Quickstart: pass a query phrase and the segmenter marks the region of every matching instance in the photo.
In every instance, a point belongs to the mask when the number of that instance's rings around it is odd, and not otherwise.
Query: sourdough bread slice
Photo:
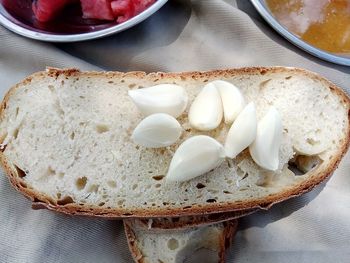
[[[74,69],[66,70],[52,69],[34,74],[9,90],[1,105],[0,141],[2,146],[0,155],[1,161],[14,187],[32,200],[35,207],[44,207],[64,213],[110,217],[166,217],[215,213],[229,211],[259,208],[267,209],[273,204],[308,191],[325,179],[334,171],[349,145],[349,99],[343,91],[325,79],[313,73],[293,68],[274,67],[270,68],[247,68],[201,72],[173,73],[156,73],[146,74],[142,72],[82,72]],[[247,102],[255,101],[258,118],[262,117],[270,106],[275,106],[281,114],[284,132],[280,155],[279,171],[273,172],[266,171],[255,164],[246,150],[234,159],[225,161],[216,169],[204,175],[182,183],[167,183],[164,178],[174,151],[186,138],[199,134],[208,134],[223,143],[229,127],[223,123],[216,129],[210,132],[200,132],[190,128],[186,113],[178,119],[185,130],[177,144],[166,148],[150,149],[138,146],[131,139],[131,133],[143,117],[127,95],[128,89],[136,89],[162,83],[173,83],[183,86],[189,94],[189,106],[205,83],[216,79],[227,80],[240,88]],[[306,173],[297,175],[289,167],[288,162],[300,157],[307,163],[309,158],[320,161],[315,165],[311,165]]]
[[[222,223],[215,224],[178,230],[151,230],[141,227],[128,219],[124,219],[124,225],[125,231],[130,251],[136,263],[154,263],[165,262],[169,263],[198,262],[205,262],[209,263],[220,262],[225,262],[225,251],[230,245],[237,228],[237,220],[233,220]]]

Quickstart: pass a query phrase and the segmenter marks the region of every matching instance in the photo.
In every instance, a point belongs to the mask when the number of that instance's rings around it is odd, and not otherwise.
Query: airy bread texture
[[[172,263],[195,262],[203,262],[210,263],[225,262],[225,251],[230,245],[237,228],[237,220],[233,220],[225,222],[206,226],[189,228],[178,230],[150,230],[136,225],[127,218],[124,222],[124,226],[130,251],[136,263],[156,263],[163,262]]]
[[[118,218],[123,217],[165,217],[214,213],[255,208],[267,209],[273,204],[308,191],[325,179],[334,171],[349,145],[349,99],[343,91],[320,76],[300,69],[275,67],[271,68],[247,68],[201,72],[174,73],[108,72],[82,72],[74,69],[66,70],[52,69],[32,75],[11,89],[2,102],[1,109],[0,139],[2,143],[1,160],[13,186],[32,200],[37,208],[44,207],[64,213]],[[223,123],[215,130],[208,132],[198,132],[188,125],[187,112],[178,119],[185,131],[177,144],[166,148],[150,149],[136,145],[131,139],[131,133],[143,117],[127,95],[128,90],[141,88],[163,83],[173,83],[183,86],[189,94],[189,106],[205,83],[217,79],[226,80],[239,87],[247,102],[255,101],[259,120],[265,114],[270,106],[276,106],[282,117],[284,133],[280,156],[279,170],[275,172],[266,171],[255,164],[246,150],[234,159],[225,161],[213,171],[183,183],[167,183],[165,178],[172,156],[179,144],[187,138],[199,134],[210,135],[223,144],[229,127]],[[289,169],[288,161],[303,158],[304,167],[310,167],[306,173],[298,174]],[[311,159],[320,161],[312,165],[305,165]]]

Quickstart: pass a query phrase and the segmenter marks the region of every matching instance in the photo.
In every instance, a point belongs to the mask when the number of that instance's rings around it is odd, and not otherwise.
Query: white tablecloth
[[[201,70],[234,67],[264,65],[277,65],[302,67],[322,74],[350,93],[350,68],[338,66],[319,60],[299,50],[281,37],[265,24],[247,0],[236,1],[230,0],[187,1],[171,0],[157,13],[138,26],[117,35],[98,40],[71,44],[50,44],[29,40],[13,34],[0,26],[0,91],[2,97],[10,86],[32,72],[43,70],[46,66],[63,67],[78,67],[83,70],[113,70],[172,71]],[[319,262],[350,262],[350,154],[348,153],[331,179],[307,194],[275,206],[269,212],[260,212],[242,219],[240,223],[240,229],[229,252],[228,262]],[[64,263],[91,262],[131,262],[122,227],[120,222],[89,218],[67,216],[44,210],[32,211],[30,202],[11,187],[2,171],[0,177],[0,262],[30,262],[41,263],[60,262]]]

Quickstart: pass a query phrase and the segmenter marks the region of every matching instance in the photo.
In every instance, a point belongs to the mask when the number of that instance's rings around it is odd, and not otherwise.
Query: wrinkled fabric
[[[322,61],[298,49],[273,31],[256,12],[248,0],[195,0],[189,1],[171,0],[153,16],[133,28],[116,35],[101,39],[77,43],[61,44],[44,43],[23,38],[12,33],[0,26],[0,90],[2,98],[9,87],[35,71],[43,70],[46,66],[61,67],[77,67],[83,70],[116,70],[123,71],[140,70],[149,72],[156,71],[175,71],[202,70],[250,66],[282,66],[301,67],[318,73],[331,80],[350,94],[350,68]],[[263,211],[241,219],[238,232],[228,253],[227,262],[290,262],[309,263],[348,262],[350,254],[349,244],[350,230],[350,154],[348,153],[328,182],[322,184],[309,193],[274,206],[267,212]],[[0,180],[0,262],[90,263],[131,262],[121,222],[82,217],[71,217],[45,210],[32,210],[30,202],[12,188],[2,170]]]

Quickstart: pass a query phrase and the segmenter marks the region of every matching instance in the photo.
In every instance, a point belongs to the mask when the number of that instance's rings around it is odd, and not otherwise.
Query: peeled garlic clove
[[[275,107],[271,107],[267,114],[258,122],[256,140],[250,145],[249,150],[251,155],[254,161],[260,166],[268,170],[277,170],[279,163],[279,149],[281,144],[282,138],[282,122],[281,117],[279,113]]]
[[[178,140],[182,133],[182,129],[178,121],[173,117],[167,114],[161,113],[156,113],[158,114],[153,114],[147,117],[140,122],[133,132],[132,137],[134,142],[145,147],[154,148],[166,147],[174,143]]]
[[[234,85],[226,81],[218,80],[216,80],[212,82],[217,88],[220,94],[222,102],[223,107],[224,117],[225,123],[229,124],[233,122],[237,117],[238,115],[243,109],[245,105],[245,101],[243,96],[239,89]]]
[[[311,156],[320,154],[326,150],[330,147],[330,141],[328,140],[320,140],[320,135],[317,134],[317,130],[312,130],[314,131],[310,131],[304,136],[298,136],[298,138],[294,143],[294,148],[298,154],[302,155]]]
[[[225,157],[224,148],[219,142],[212,138],[208,136],[202,135],[198,135],[190,138],[185,141],[179,146],[172,159],[166,178],[169,181],[177,181],[179,182],[186,181],[206,173],[220,165]]]
[[[222,119],[223,113],[222,104],[221,100],[220,95],[214,84],[210,83],[205,86],[197,96],[193,102],[190,108],[188,116],[190,125],[195,128],[202,131],[208,131],[214,129],[218,127]]]
[[[188,102],[188,97],[186,92],[184,88],[180,86],[173,84],[161,84],[154,86],[135,90],[131,90],[127,93],[131,98],[140,111],[146,116],[156,113],[165,113],[170,115],[176,118],[182,114],[185,110]]]
[[[253,102],[251,102],[244,108],[238,116],[235,121],[232,125],[227,135],[226,141],[224,146],[227,157],[234,158],[242,151],[250,145],[254,140],[256,138],[257,126],[256,108]]]

